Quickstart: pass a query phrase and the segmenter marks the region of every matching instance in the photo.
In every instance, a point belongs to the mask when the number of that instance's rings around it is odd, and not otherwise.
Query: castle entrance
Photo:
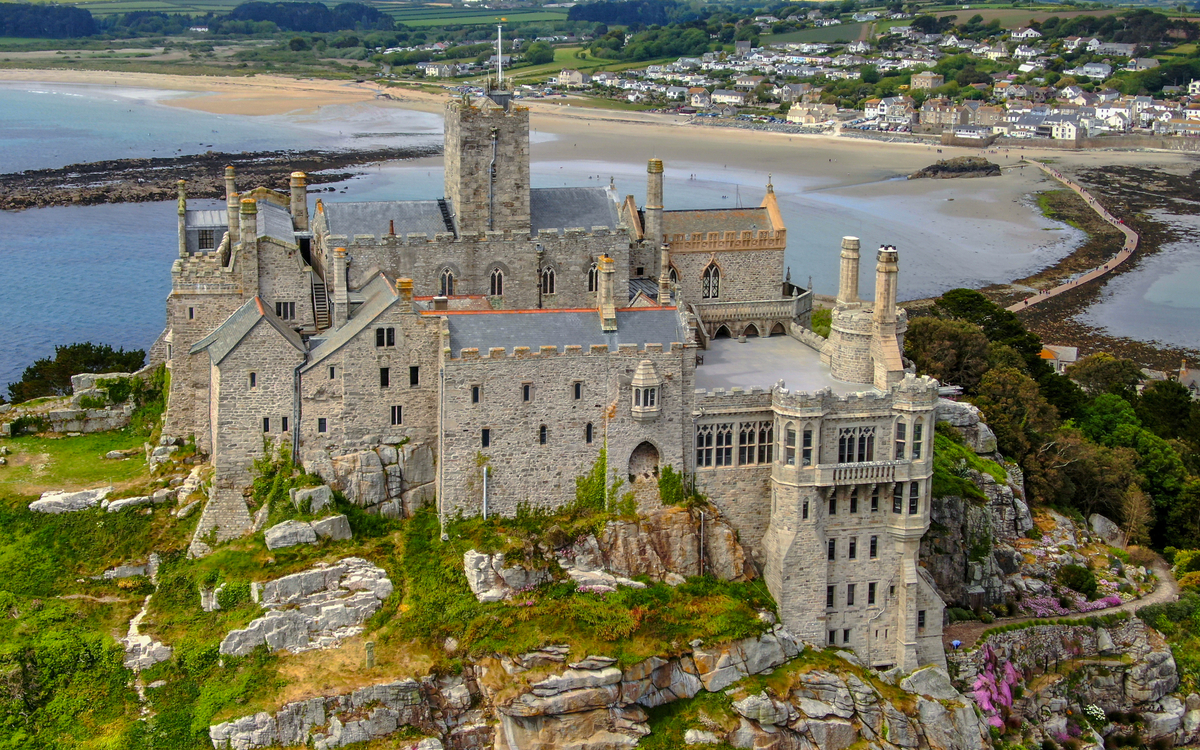
[[[654,445],[647,441],[638,445],[630,455],[628,471],[631,487],[635,494],[636,501],[640,510],[647,511],[657,507],[659,503],[658,479],[660,458],[658,450]]]

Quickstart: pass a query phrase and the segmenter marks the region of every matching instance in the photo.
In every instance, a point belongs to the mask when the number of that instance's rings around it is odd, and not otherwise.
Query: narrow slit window
[[[379,375],[380,387],[390,387],[390,369],[385,367],[386,368],[380,368]]]
[[[420,383],[420,370],[419,366],[409,366],[409,377],[410,387],[418,387]]]
[[[288,417],[281,417],[281,432],[286,433],[288,432]]]
[[[270,431],[270,418],[265,416],[262,420],[263,432],[268,434]]]
[[[877,584],[874,582],[870,582],[868,585],[868,597],[867,604],[872,605],[876,604],[876,588]]]
[[[318,433],[327,433],[327,418],[318,418]]]
[[[830,539],[827,543],[827,559],[831,561],[836,559],[836,539]]]
[[[904,488],[904,483],[896,483],[893,492],[893,507],[892,512],[895,514],[899,514],[903,512]]]
[[[480,403],[480,386],[475,385],[471,387],[471,403],[476,404]]]
[[[249,386],[252,390],[257,387],[257,376],[255,372],[249,372]]]
[[[481,431],[481,445],[484,449],[490,447],[491,437],[491,431],[487,428],[483,428]]]
[[[594,428],[593,424],[589,422],[586,426],[585,433],[585,439],[586,443],[591,444],[594,438]]]
[[[539,444],[546,445],[548,441],[548,429],[546,425],[541,425],[539,429]]]
[[[917,460],[922,457],[923,429],[923,423],[919,420],[913,425],[912,459]]]
[[[878,554],[878,536],[871,536],[869,543],[869,557],[873,559],[877,558]]]
[[[856,584],[847,584],[847,606],[853,606],[855,601]]]

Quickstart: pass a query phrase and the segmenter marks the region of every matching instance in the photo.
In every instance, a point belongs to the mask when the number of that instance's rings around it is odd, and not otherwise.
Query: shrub
[[[947,608],[947,613],[950,623],[965,621],[977,620],[978,618],[973,612],[967,609],[955,607]]]
[[[120,377],[109,379],[101,378],[96,381],[96,387],[103,390],[107,393],[109,400],[113,403],[125,403],[134,392],[134,379],[127,377]]]
[[[80,407],[84,409],[102,409],[104,408],[109,404],[105,398],[97,396],[85,395],[80,398]]]
[[[1067,565],[1060,568],[1057,576],[1060,583],[1077,592],[1086,596],[1089,600],[1095,598],[1098,585],[1094,574],[1084,566],[1076,565]]]
[[[217,601],[222,610],[230,610],[235,608],[242,603],[250,601],[250,584],[245,581],[228,581],[217,595]]]
[[[832,310],[828,309],[821,309],[812,311],[811,320],[812,331],[823,338],[828,338],[831,332],[832,318]]]

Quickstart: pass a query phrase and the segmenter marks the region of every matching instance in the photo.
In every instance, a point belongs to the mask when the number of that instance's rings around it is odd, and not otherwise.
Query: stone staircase
[[[314,273],[312,276],[312,286],[313,306],[316,325],[319,330],[324,330],[329,328],[331,324],[328,297],[325,283]]]

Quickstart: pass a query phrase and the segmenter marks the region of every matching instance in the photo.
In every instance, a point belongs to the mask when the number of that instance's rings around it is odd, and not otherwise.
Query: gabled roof
[[[592,188],[580,187],[564,187],[560,188],[536,188],[530,190],[530,214],[531,230],[535,233],[545,230],[553,230],[560,234],[567,228],[583,228],[589,231],[594,227],[604,227],[615,230],[619,224],[618,207],[614,192],[607,187]]]
[[[373,322],[399,299],[393,287],[381,272],[357,291],[366,300],[358,308],[351,319],[339,328],[327,331],[324,336],[310,340],[314,345],[309,361],[300,372],[306,372],[320,364],[324,359],[337,351]]]
[[[266,305],[257,295],[245,303],[210,334],[199,341],[190,349],[189,354],[195,354],[208,350],[212,362],[217,365],[231,352],[260,321],[264,321],[273,328],[298,351],[305,352],[305,346],[299,334],[287,326]]]
[[[338,202],[322,203],[330,233],[347,236],[362,235],[382,236],[388,234],[392,226],[399,237],[412,233],[423,233],[432,237],[436,234],[452,231],[447,225],[438,200],[414,201]],[[447,208],[453,213],[453,206],[447,198]]]
[[[257,222],[258,238],[268,237],[294,246],[296,242],[290,210],[264,200],[260,200],[256,202],[258,207]]]

